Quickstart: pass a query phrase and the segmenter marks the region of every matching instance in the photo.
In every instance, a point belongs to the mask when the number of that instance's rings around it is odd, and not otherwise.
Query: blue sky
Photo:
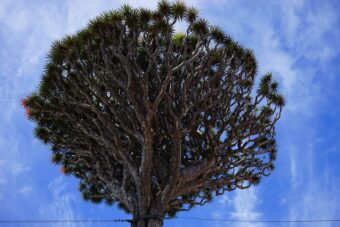
[[[179,216],[225,219],[283,220],[292,219],[339,219],[340,209],[340,117],[340,4],[335,0],[314,1],[310,0],[284,0],[280,1],[250,0],[191,0],[187,4],[199,7],[202,16],[209,20],[212,24],[220,26],[235,39],[245,46],[253,49],[258,60],[260,75],[270,70],[281,83],[281,91],[287,99],[287,105],[277,126],[278,156],[274,173],[262,181],[260,185],[247,190],[237,191],[215,198],[212,203],[179,214]],[[136,6],[154,7],[157,1],[86,0],[60,1],[33,0],[29,1],[11,0],[0,0],[0,7],[0,219],[108,219],[129,217],[117,208],[83,202],[77,190],[77,183],[74,178],[62,176],[58,167],[51,164],[49,149],[32,136],[33,124],[25,119],[24,111],[20,106],[20,100],[37,88],[50,45],[55,40],[80,29],[91,19],[103,11],[119,7],[124,2]],[[218,226],[255,227],[279,226],[278,224],[248,223],[229,223],[178,219],[165,222],[165,226]],[[336,226],[336,223],[320,223],[315,226]],[[314,226],[299,223],[290,226]],[[82,226],[78,224],[64,224],[61,226]],[[130,226],[123,223],[114,226]]]

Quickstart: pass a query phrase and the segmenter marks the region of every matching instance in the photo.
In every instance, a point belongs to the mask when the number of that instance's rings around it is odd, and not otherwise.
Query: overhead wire
[[[205,221],[228,222],[232,222],[255,223],[314,223],[335,222],[340,222],[340,219],[316,219],[294,220],[261,220],[229,219],[206,218],[190,217],[182,217],[178,216],[180,217],[168,218],[164,218],[167,219],[181,219],[192,220]],[[131,222],[134,220],[132,219],[67,219],[63,220],[55,219],[27,219],[25,220],[0,220],[0,224],[4,224],[27,223],[25,224],[34,223],[100,223],[121,222]]]

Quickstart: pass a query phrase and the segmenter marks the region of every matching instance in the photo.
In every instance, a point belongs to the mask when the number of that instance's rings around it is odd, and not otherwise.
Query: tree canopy
[[[35,135],[51,147],[54,163],[62,165],[64,173],[79,178],[81,192],[84,199],[97,203],[103,201],[110,205],[116,203],[126,211],[132,213],[138,226],[158,226],[156,222],[166,215],[172,217],[179,211],[191,209],[195,205],[202,205],[227,191],[246,188],[259,183],[262,176],[268,176],[274,168],[273,162],[276,156],[275,124],[280,117],[285,100],[278,92],[278,83],[273,80],[271,72],[257,80],[257,63],[253,52],[237,43],[219,27],[210,25],[206,20],[199,17],[197,9],[190,7],[179,1],[174,2],[160,1],[156,9],[134,8],[124,4],[120,9],[101,14],[80,31],[55,42],[51,48],[39,88],[23,101],[28,117],[36,123]],[[175,28],[180,21],[185,27],[182,32],[176,32]],[[159,218],[149,219],[144,215],[154,215]]]

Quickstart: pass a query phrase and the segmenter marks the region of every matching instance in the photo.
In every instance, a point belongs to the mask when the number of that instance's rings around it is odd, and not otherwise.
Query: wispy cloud
[[[52,196],[52,201],[48,205],[44,205],[39,208],[39,212],[42,219],[53,220],[72,220],[81,219],[79,215],[79,211],[75,209],[76,207],[76,200],[73,194],[66,192],[66,184],[63,179],[63,176],[60,176],[51,181],[48,187],[49,191]],[[65,226],[69,227],[78,226],[84,226],[79,223],[75,223],[70,222],[66,223],[56,223],[51,226]]]
[[[239,220],[260,220],[263,216],[262,212],[258,209],[258,206],[261,202],[256,193],[255,189],[251,188],[247,190],[240,190],[236,191],[236,194],[233,203],[234,209],[232,213],[231,214],[231,218],[233,218]],[[260,227],[264,225],[261,223],[238,223],[234,225],[237,227]]]
[[[288,144],[287,147],[289,158],[290,170],[290,174],[291,178],[290,183],[293,189],[294,188],[295,190],[296,186],[296,184],[300,181],[296,180],[298,179],[297,174],[298,176],[297,168],[298,168],[297,164],[298,166],[297,160],[298,162],[297,151],[297,147],[292,144]]]
[[[320,174],[321,179],[315,179],[315,181],[306,181],[299,189],[300,193],[291,194],[293,195],[289,199],[290,206],[289,213],[289,218],[292,220],[328,219],[334,219],[340,211],[340,198],[338,194],[337,185],[339,185],[339,179],[334,179],[334,177],[331,177],[329,171],[326,170],[323,174]],[[328,222],[322,224],[322,226],[335,226],[334,223]],[[296,224],[290,224],[293,226],[299,226]]]
[[[328,42],[329,40],[340,34],[338,30],[333,28],[336,26],[337,18],[337,13],[329,2],[325,1],[321,4],[316,5],[306,1],[298,0],[300,1],[290,1],[280,2],[284,16],[283,19],[286,25],[285,30],[286,41],[289,47],[294,49],[300,56],[303,56],[313,61],[317,61],[321,64],[335,56],[338,51],[332,47],[332,42]]]
[[[261,200],[258,196],[258,192],[255,188],[251,188],[246,190],[237,190],[233,193],[231,195],[227,193],[222,196],[218,198],[218,204],[217,208],[213,210],[210,214],[213,218],[217,219],[221,219],[240,220],[247,221],[251,220],[255,221],[262,220],[263,214],[259,208],[260,203],[261,205]],[[261,223],[241,222],[230,222],[227,226],[240,227],[260,227],[265,226]],[[213,223],[217,226],[225,226],[225,223]]]
[[[26,186],[28,185],[24,186],[18,190],[17,189],[17,193],[19,193],[19,194],[27,196],[32,190],[32,187],[30,186]]]
[[[18,147],[19,147],[19,143],[17,140],[3,137],[0,136],[0,187],[0,200],[4,196],[9,196],[12,190],[16,190],[15,186],[16,187],[21,187],[22,185],[16,181],[16,178],[23,174],[27,175],[30,170],[30,164],[24,160],[22,155],[20,153]]]
[[[317,77],[321,72],[323,75],[323,80],[330,80],[328,73],[322,72],[331,59],[340,54],[340,50],[334,47],[334,37],[339,37],[339,30],[335,29],[335,24],[339,17],[327,0],[318,6],[311,4],[309,5],[307,1],[298,1],[292,4],[282,3],[284,15],[283,19],[287,24],[284,35],[286,44],[288,48],[288,52],[295,56],[293,65],[297,72],[296,79],[301,85],[302,91],[297,87],[292,90],[292,97],[287,101],[298,103],[295,107],[297,111],[289,113],[285,119],[286,126],[284,126],[287,135],[285,135],[286,145],[284,149],[288,151],[288,157],[290,165],[290,177],[291,185],[288,197],[288,219],[331,219],[335,217],[335,213],[339,208],[339,197],[334,189],[334,185],[339,185],[340,181],[334,176],[330,172],[328,164],[324,158],[326,154],[322,150],[320,144],[327,136],[327,134],[319,134],[315,124],[316,117],[322,113],[321,103],[326,104],[329,90],[324,90],[322,85],[315,83]],[[323,226],[332,226],[332,223],[324,223]],[[308,108],[304,108],[306,103],[308,103]],[[291,131],[295,132],[293,135]]]
[[[288,193],[286,200],[288,207],[288,213],[287,218],[293,220],[324,219],[331,219],[336,218],[336,214],[340,212],[340,197],[337,191],[337,186],[340,182],[340,178],[333,175],[334,170],[328,165],[328,161],[320,161],[325,160],[327,156],[326,151],[323,151],[320,144],[324,141],[324,137],[317,137],[313,136],[313,128],[306,126],[309,135],[304,137],[305,141],[301,144],[296,144],[296,146],[290,146],[289,156],[291,164],[290,167],[291,187]],[[332,223],[324,223],[323,226],[332,226]],[[298,151],[303,149],[303,153]],[[293,223],[292,226],[296,226]]]

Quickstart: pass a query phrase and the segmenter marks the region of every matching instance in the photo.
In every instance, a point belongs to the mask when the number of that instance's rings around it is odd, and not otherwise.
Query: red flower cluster
[[[22,99],[21,102],[22,106],[26,108],[27,108],[28,99],[26,98],[24,99]]]
[[[25,115],[28,119],[31,115],[32,113],[32,110],[28,108],[27,103],[28,105],[28,99],[26,98],[21,100],[21,104],[25,109]]]
[[[65,166],[61,166],[60,168],[60,172],[64,174],[66,173],[66,171]]]
[[[32,110],[27,108],[26,107],[25,114],[28,119],[31,115],[32,111]]]

